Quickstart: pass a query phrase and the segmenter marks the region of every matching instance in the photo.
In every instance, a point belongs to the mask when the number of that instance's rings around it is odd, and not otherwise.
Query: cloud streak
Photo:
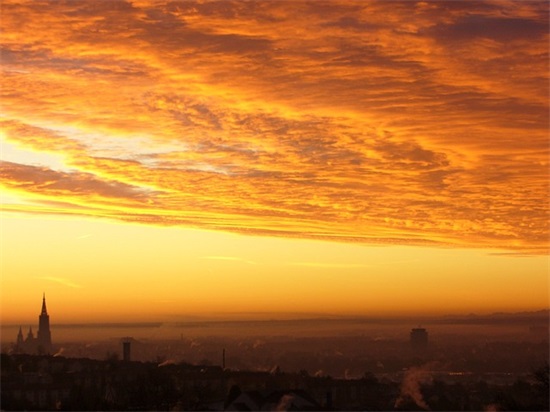
[[[248,264],[254,265],[257,263],[256,262],[238,257],[228,256],[204,256],[200,258],[202,259],[213,260],[227,261],[240,262]]]
[[[292,266],[297,266],[317,268],[340,269],[354,269],[369,268],[375,265],[361,264],[332,263],[314,262],[290,262],[286,264]]]
[[[48,281],[58,283],[64,286],[66,286],[72,288],[82,288],[82,286],[67,279],[63,278],[46,276],[38,277],[38,276],[34,278],[37,279],[46,280]]]
[[[3,132],[7,141],[31,153],[62,153],[64,169],[4,157],[2,187],[33,200],[32,213],[66,213],[68,208],[41,202],[54,200],[77,206],[70,212],[144,224],[189,226],[251,234],[376,243],[479,247],[540,254],[548,251],[548,4],[544,2],[391,2],[291,2],[196,2],[3,2],[2,74]],[[6,211],[30,211],[29,205],[3,205]]]

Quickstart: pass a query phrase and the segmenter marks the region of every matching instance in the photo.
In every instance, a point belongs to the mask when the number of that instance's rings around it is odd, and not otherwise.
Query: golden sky
[[[4,321],[37,316],[43,289],[48,293],[58,319],[82,318],[101,319],[203,313],[271,312],[344,313],[439,313],[463,311],[518,310],[548,307],[549,129],[549,7],[546,1],[162,1],[2,1],[1,119],[2,125],[2,316]],[[125,306],[133,301],[140,310]]]

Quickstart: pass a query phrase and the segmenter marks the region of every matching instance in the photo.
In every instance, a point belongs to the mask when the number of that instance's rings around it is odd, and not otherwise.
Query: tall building
[[[39,323],[37,335],[35,338],[32,330],[32,326],[30,326],[26,339],[23,339],[23,335],[21,327],[20,327],[15,347],[15,351],[18,353],[39,354],[50,354],[52,350],[52,344],[49,317],[46,306],[45,293],[43,296],[42,309],[39,318]]]
[[[40,348],[46,353],[50,353],[52,344],[51,340],[51,336],[49,320],[49,316],[47,312],[45,297],[45,294],[43,294],[43,299],[41,313],[39,316],[39,326],[37,334],[38,346]]]
[[[428,333],[426,329],[418,327],[420,328],[413,328],[410,333],[410,341],[411,347],[415,350],[422,350],[427,349],[428,343]]]

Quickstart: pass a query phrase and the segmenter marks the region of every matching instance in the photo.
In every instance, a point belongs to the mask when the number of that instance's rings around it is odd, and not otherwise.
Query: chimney
[[[131,359],[131,342],[132,338],[128,337],[122,339],[123,351],[123,361],[125,361],[129,362]]]

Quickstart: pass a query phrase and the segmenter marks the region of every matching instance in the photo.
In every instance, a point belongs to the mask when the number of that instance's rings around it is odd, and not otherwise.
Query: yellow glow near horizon
[[[195,313],[272,312],[353,314],[436,313],[548,308],[549,181],[549,27],[547,2],[471,3],[384,1],[270,2],[195,2],[87,1],[42,3],[10,0],[2,2],[2,141],[0,179],[2,190],[2,322],[35,316],[35,298],[44,288],[59,305],[58,319],[142,319]]]
[[[264,312],[269,316],[299,313],[303,316],[334,315],[421,315],[509,310],[537,310],[545,307],[548,300],[547,278],[548,258],[490,255],[483,251],[468,249],[441,249],[404,246],[370,246],[280,238],[264,238],[197,230],[116,224],[105,221],[13,216],[3,220],[3,241],[2,274],[2,322],[9,323],[35,319],[41,291],[46,291],[52,316],[57,322],[167,320],[193,315],[216,316]]]

